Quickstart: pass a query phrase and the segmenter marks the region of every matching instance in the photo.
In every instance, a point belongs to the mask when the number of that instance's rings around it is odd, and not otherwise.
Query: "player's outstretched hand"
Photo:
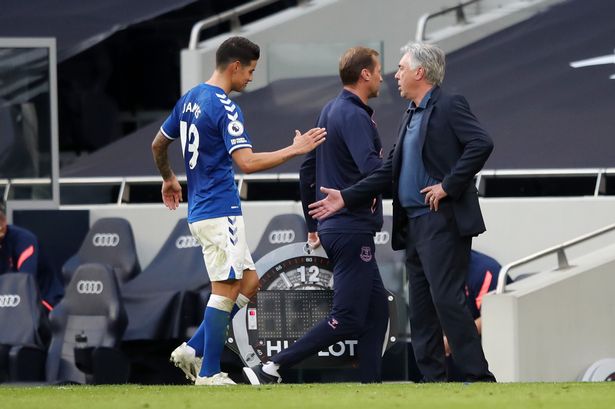
[[[321,220],[326,218],[334,214],[341,209],[345,207],[345,204],[342,196],[339,190],[322,187],[321,186],[320,191],[328,196],[323,199],[309,205],[310,210],[309,213],[314,219]]]
[[[299,130],[295,130],[295,136],[293,142],[293,146],[296,150],[298,154],[304,154],[310,152],[325,141],[326,132],[326,128],[313,128],[306,132],[302,134]]]
[[[179,204],[182,200],[182,193],[181,186],[178,181],[175,175],[170,179],[164,180],[162,184],[162,199],[164,204],[168,209],[173,210],[177,209],[179,206]]]

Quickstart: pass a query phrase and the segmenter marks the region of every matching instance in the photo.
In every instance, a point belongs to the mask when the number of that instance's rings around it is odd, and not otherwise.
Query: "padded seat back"
[[[405,269],[405,251],[394,251],[391,246],[392,228],[392,216],[383,216],[383,226],[380,232],[375,233],[374,239],[376,250],[376,258],[385,287],[392,292],[403,292],[405,287],[404,273]]]
[[[278,248],[292,243],[307,242],[307,227],[303,216],[296,214],[281,214],[273,217],[268,224],[256,248],[252,253],[253,260],[256,262],[264,255]]]
[[[137,256],[133,231],[128,221],[122,218],[101,218],[94,223],[85,238],[77,254],[67,261],[62,268],[62,272],[65,284],[69,282],[78,266],[87,263],[99,263],[111,266],[119,282],[122,283],[135,277],[141,271]]]
[[[22,345],[37,346],[45,349],[49,339],[49,325],[46,314],[44,312],[35,277],[29,273],[10,272],[0,275],[0,344],[13,346]]]
[[[176,289],[183,290],[199,290],[210,284],[203,258],[202,249],[199,243],[191,234],[186,217],[179,220],[167,239],[152,261],[139,276],[122,287],[122,293],[164,291]]]
[[[185,336],[186,328],[200,324],[204,306],[199,294],[208,294],[211,286],[203,258],[202,249],[197,240],[192,236],[186,218],[178,221],[175,227],[155,257],[139,276],[122,286],[122,295],[129,318],[129,325],[124,336],[125,340],[160,339],[181,338]]]
[[[380,232],[375,233],[374,239],[376,250],[376,258],[379,269],[385,288],[395,296],[395,303],[397,318],[397,327],[399,335],[403,335],[409,330],[408,323],[407,290],[407,280],[405,272],[405,251],[394,251],[391,246],[392,228],[392,216],[385,215],[383,218],[383,226]]]
[[[116,276],[109,266],[100,264],[90,263],[78,267],[66,290],[65,297],[52,312],[50,316],[52,337],[47,360],[46,377],[48,381],[52,381],[86,383],[86,375],[75,366],[74,350],[77,337],[86,337],[86,347],[101,347],[116,348],[120,343],[127,324],[127,318],[121,298]]]

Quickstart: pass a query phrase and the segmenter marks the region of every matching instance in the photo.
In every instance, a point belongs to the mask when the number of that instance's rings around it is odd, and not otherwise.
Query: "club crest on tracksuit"
[[[362,261],[367,262],[371,261],[372,259],[372,253],[371,248],[367,246],[363,246],[362,248],[361,246],[361,252],[360,257]]]

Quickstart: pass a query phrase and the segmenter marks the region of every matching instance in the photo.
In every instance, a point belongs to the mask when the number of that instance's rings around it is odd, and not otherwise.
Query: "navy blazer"
[[[425,109],[419,135],[422,146],[422,160],[429,175],[442,183],[443,188],[448,195],[444,200],[451,203],[457,226],[461,236],[475,236],[485,231],[485,227],[478,200],[478,193],[473,181],[474,176],[480,171],[493,149],[493,142],[471,111],[467,101],[463,96],[448,94],[436,86]],[[399,177],[402,162],[403,140],[411,113],[408,109],[403,116],[398,133],[398,139],[383,166],[356,184],[340,192],[347,207],[353,208],[369,200],[376,194],[392,188],[393,202],[393,218],[392,247],[396,250],[404,249],[407,233],[407,215],[398,198]]]

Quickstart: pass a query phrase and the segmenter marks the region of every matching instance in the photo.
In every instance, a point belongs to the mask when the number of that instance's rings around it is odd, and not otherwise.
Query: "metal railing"
[[[512,269],[517,268],[521,266],[553,254],[557,254],[557,266],[556,270],[563,270],[571,267],[566,256],[566,249],[570,247],[597,237],[612,231],[615,231],[615,224],[610,225],[574,239],[546,249],[506,265],[502,268],[499,274],[496,290],[496,294],[501,294],[504,292],[506,285],[506,279]]]
[[[615,173],[615,168],[589,168],[587,169],[530,169],[508,170],[484,170],[478,173],[476,179],[476,187],[480,194],[483,195],[486,181],[498,178],[546,178],[569,177],[595,177],[595,182],[593,192],[593,196],[599,196],[604,186],[606,175],[611,175]]]
[[[194,50],[198,48],[200,33],[204,30],[218,25],[224,23],[229,22],[231,27],[231,31],[238,31],[241,26],[240,18],[241,16],[260,9],[269,5],[281,1],[279,0],[255,0],[245,4],[231,9],[195,23],[191,31],[189,45],[189,49]],[[310,1],[311,0],[298,0],[297,3],[301,5]]]
[[[47,187],[51,188],[52,184],[52,179],[48,177],[49,178],[28,178],[6,179],[0,179],[0,187],[4,190],[0,190],[2,193],[2,199],[5,201],[9,201],[11,189],[22,187],[34,188],[39,187]]]
[[[117,188],[117,194],[112,202],[100,202],[104,204],[120,205],[130,203],[130,187],[138,185],[147,185],[158,186],[162,183],[162,179],[158,176],[136,176],[134,177],[77,177],[59,178],[59,184],[61,188],[82,186],[86,187],[105,186]],[[281,173],[277,174],[261,174],[235,175],[235,181],[240,192],[251,182],[299,182],[299,173]],[[0,197],[6,201],[11,199],[11,189],[19,187],[28,187],[51,186],[51,178],[25,178],[23,179],[0,179]],[[178,181],[184,185],[187,180],[185,175],[177,175]]]
[[[461,2],[457,5],[449,7],[433,13],[426,13],[420,17],[417,23],[417,28],[415,38],[415,42],[422,42],[426,40],[425,34],[426,28],[428,21],[436,17],[439,17],[451,13],[455,13],[455,17],[457,25],[467,24],[466,16],[464,11],[464,7],[474,4],[479,2],[481,0],[469,0],[465,2]]]
[[[498,180],[503,180],[509,178],[521,178],[526,179],[572,177],[594,177],[593,197],[600,197],[604,195],[612,195],[612,193],[605,193],[606,179],[615,177],[615,168],[596,168],[592,169],[534,169],[506,170],[483,170],[476,175],[476,186],[481,196],[492,197],[485,194],[486,186]],[[119,189],[118,194],[113,202],[118,204],[130,203],[129,196],[129,190],[130,186],[147,184],[156,185],[162,182],[159,176],[135,176],[131,177],[64,177],[59,179],[59,187],[115,185]],[[234,177],[241,192],[245,185],[255,182],[265,183],[288,182],[299,182],[299,173],[263,173],[259,174],[238,175]],[[25,178],[23,179],[0,179],[0,195],[6,200],[13,200],[12,190],[25,187],[51,186],[51,178]],[[186,175],[178,175],[179,182],[185,183]],[[591,196],[584,193],[580,193],[575,196]],[[525,197],[517,195],[512,197]]]

